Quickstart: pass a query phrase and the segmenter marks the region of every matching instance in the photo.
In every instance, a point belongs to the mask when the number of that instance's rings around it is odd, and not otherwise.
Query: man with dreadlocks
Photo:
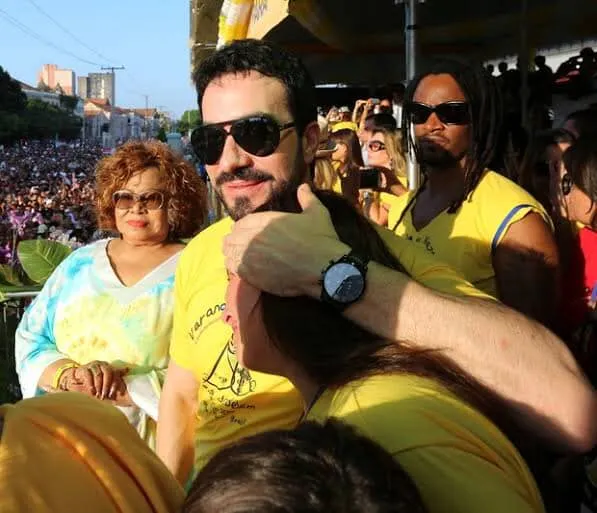
[[[508,305],[544,323],[552,321],[556,299],[556,275],[558,256],[549,218],[540,203],[513,182],[492,170],[490,166],[502,156],[500,151],[502,111],[495,83],[480,67],[449,61],[440,63],[411,82],[406,92],[405,125],[414,124],[415,153],[423,175],[422,185],[417,191],[401,196],[391,205],[388,226],[396,233],[424,246],[427,251],[446,263],[479,288]]]

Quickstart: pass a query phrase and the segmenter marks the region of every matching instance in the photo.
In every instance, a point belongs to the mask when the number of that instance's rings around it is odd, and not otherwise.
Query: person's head
[[[396,130],[389,130],[381,128],[374,131],[372,136],[368,143],[367,149],[368,153],[368,163],[372,166],[381,166],[392,170],[398,175],[403,176],[405,172],[405,160],[402,153],[401,144],[401,133]]]
[[[556,129],[538,133],[527,147],[521,163],[518,183],[540,201],[547,210],[551,210],[553,184],[559,186],[561,162],[563,152],[574,142],[575,138],[571,133],[563,129]]]
[[[273,430],[248,437],[225,448],[214,456],[198,474],[187,496],[182,513],[422,513],[426,510],[415,484],[392,456],[375,442],[359,434],[352,428],[332,418],[322,425],[312,422],[304,422],[293,430]]]
[[[573,133],[576,137],[587,136],[593,137],[593,140],[597,141],[597,108],[588,108],[586,109],[578,110],[571,113],[566,117],[563,128]]]
[[[506,62],[502,61],[498,63],[498,69],[502,75],[506,73],[508,69],[508,65]]]
[[[597,228],[596,216],[597,212],[597,147],[593,138],[585,138],[581,137],[563,153],[563,167],[560,182],[560,201],[561,213],[569,220],[582,223],[595,229]]]
[[[76,392],[63,392],[26,399],[14,404],[0,405],[0,473],[2,480],[0,498],[0,511],[16,513],[36,512],[41,513],[66,512],[113,513],[127,511],[142,513],[163,513],[179,511],[184,499],[184,492],[173,476],[123,415],[117,409],[103,401]]]
[[[537,55],[534,59],[534,62],[537,67],[540,68],[546,65],[546,60],[545,56],[541,55]]]
[[[423,171],[431,179],[435,174],[445,172],[457,172],[464,185],[462,195],[450,206],[450,211],[455,212],[474,189],[499,150],[502,114],[496,82],[479,65],[462,63],[457,61],[443,61],[436,64],[413,80],[409,85],[406,92],[403,129],[403,136],[408,138],[408,126],[413,122],[415,141],[408,144],[415,144],[417,157]]]
[[[338,111],[340,116],[339,122],[340,121],[351,121],[351,112],[348,106],[341,106]]]
[[[99,229],[119,232],[123,239],[138,243],[160,242],[190,237],[197,233],[203,224],[206,214],[206,188],[193,167],[184,159],[173,152],[167,145],[157,141],[129,142],[119,147],[113,155],[106,157],[99,162],[96,172],[96,207]]]
[[[296,189],[297,185],[310,179],[310,170],[318,144],[317,105],[313,80],[299,59],[272,43],[254,40],[240,40],[225,46],[203,61],[196,71],[194,77],[203,124],[193,132],[192,143],[199,160],[204,164],[210,179],[224,205],[234,219],[238,219],[273,200],[286,189]]]
[[[373,114],[366,117],[364,124],[364,128],[358,133],[361,144],[367,144],[374,131],[381,129],[390,130],[397,130],[397,123],[395,118],[391,114],[383,112],[384,113]]]
[[[362,154],[358,138],[355,131],[348,129],[340,129],[331,134],[330,138],[336,145],[336,150],[332,155],[332,160],[341,164],[341,166],[346,167],[363,166]]]
[[[491,64],[487,64],[486,69],[489,75],[493,75],[494,71],[495,71],[495,67],[494,65],[490,63]]]

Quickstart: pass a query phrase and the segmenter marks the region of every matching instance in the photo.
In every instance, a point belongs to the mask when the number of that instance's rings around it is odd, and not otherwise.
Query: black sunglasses
[[[418,102],[410,102],[406,104],[406,109],[411,121],[415,124],[422,124],[426,122],[433,112],[435,113],[441,122],[446,124],[461,125],[465,125],[470,123],[469,103],[462,101],[449,101],[432,106]]]
[[[271,155],[277,148],[280,142],[280,132],[296,125],[293,121],[283,124],[278,123],[274,118],[267,115],[258,115],[231,121],[200,126],[191,133],[191,145],[199,161],[204,164],[213,165],[220,159],[227,137],[232,136],[235,142],[245,151],[256,156],[263,157]],[[225,129],[225,125],[230,125],[230,130]]]
[[[567,173],[562,176],[561,183],[561,189],[564,196],[565,196],[569,195],[572,189],[573,183],[571,176]]]

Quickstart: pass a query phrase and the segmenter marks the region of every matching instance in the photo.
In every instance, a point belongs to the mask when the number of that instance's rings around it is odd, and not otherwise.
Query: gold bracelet
[[[70,362],[65,364],[64,364],[57,369],[54,374],[52,381],[52,389],[57,390],[59,387],[61,377],[64,372],[70,369],[79,367],[78,363]]]

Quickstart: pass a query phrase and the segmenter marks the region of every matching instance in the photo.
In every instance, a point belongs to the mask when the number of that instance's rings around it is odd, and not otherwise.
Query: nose
[[[222,320],[227,324],[232,327],[233,325],[233,316],[229,306],[228,305],[228,301],[221,315],[222,315]]]
[[[438,130],[442,130],[444,127],[444,125],[439,118],[435,112],[432,112],[430,116],[428,118],[424,125],[425,129],[429,132],[437,131]]]
[[[220,172],[231,172],[237,169],[251,166],[252,162],[251,156],[238,145],[232,136],[227,136],[224,147],[219,161],[218,166]]]
[[[130,209],[131,212],[136,213],[142,213],[147,211],[147,209],[144,203],[138,199],[137,198]]]

